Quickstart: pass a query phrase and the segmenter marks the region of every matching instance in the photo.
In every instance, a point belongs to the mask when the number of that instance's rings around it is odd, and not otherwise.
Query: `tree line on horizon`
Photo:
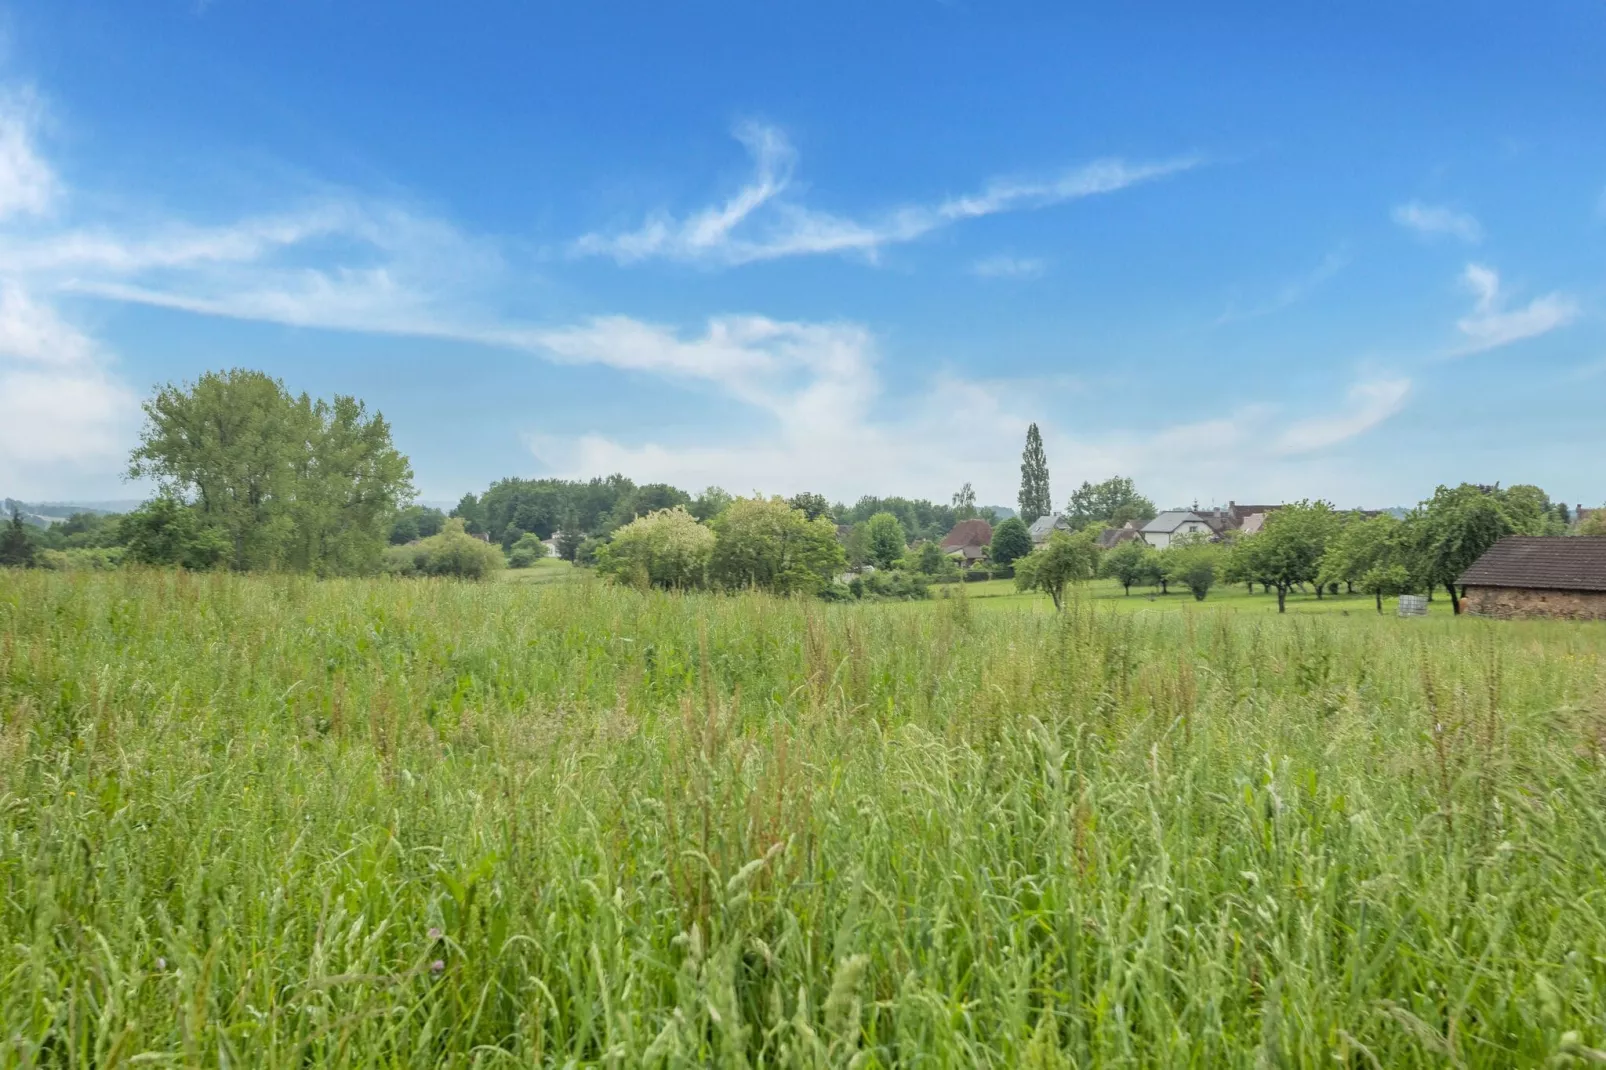
[[[25,527],[16,511],[0,533],[0,565],[109,568],[126,561],[191,569],[279,570],[338,576],[375,573],[473,575],[532,564],[555,542],[557,555],[624,581],[665,586],[759,586],[782,591],[828,590],[842,569],[900,574],[910,592],[925,582],[952,578],[956,568],[937,544],[957,523],[974,517],[997,523],[984,566],[1057,598],[1068,583],[1102,574],[1124,583],[1182,584],[1201,597],[1217,579],[1277,591],[1280,605],[1290,590],[1313,584],[1319,593],[1339,583],[1379,595],[1453,587],[1453,578],[1503,534],[1564,533],[1566,512],[1536,486],[1442,488],[1403,520],[1341,513],[1326,502],[1300,502],[1273,512],[1262,535],[1183,543],[1163,554],[1131,542],[1101,554],[1094,542],[1099,530],[1152,519],[1156,506],[1125,476],[1083,483],[1070,494],[1054,537],[1035,548],[1027,526],[1053,511],[1047,458],[1037,424],[1027,429],[1017,516],[1001,518],[1002,508],[979,506],[968,482],[945,503],[895,496],[834,503],[817,493],[739,498],[714,485],[694,494],[664,483],[638,484],[621,474],[584,480],[506,478],[464,498],[449,512],[413,504],[412,467],[392,443],[389,423],[351,396],[315,400],[260,372],[235,368],[159,389],[144,403],[146,422],[127,472],[154,480],[158,493],[125,516],[78,513],[44,531]],[[692,584],[683,557],[703,559],[703,578]],[[755,556],[753,547],[768,538],[780,557]],[[883,577],[870,585],[885,594],[899,582]],[[1591,519],[1606,535],[1606,511]]]

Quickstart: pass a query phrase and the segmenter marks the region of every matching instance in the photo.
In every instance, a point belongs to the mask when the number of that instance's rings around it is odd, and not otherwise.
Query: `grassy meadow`
[[[1001,595],[906,606],[640,593],[562,578],[552,566],[515,582],[339,581],[129,571],[49,574],[0,571],[0,1065],[962,1067],[1223,1066],[1584,1066],[1606,1058],[1606,626],[1378,617],[1363,599],[1342,610],[1277,617],[1170,596],[1186,613],[1089,591],[1060,614]]]

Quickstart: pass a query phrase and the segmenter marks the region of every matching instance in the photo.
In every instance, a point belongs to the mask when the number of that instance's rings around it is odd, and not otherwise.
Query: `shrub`
[[[678,506],[654,511],[634,520],[615,531],[611,542],[597,553],[598,572],[614,580],[631,586],[688,589],[700,587],[706,583],[709,561],[715,545],[715,534],[699,522],[683,507]]]
[[[127,553],[124,547],[107,547],[103,548],[71,548],[64,550],[47,550],[42,552],[36,564],[40,567],[57,571],[108,571],[120,568]]]
[[[752,587],[780,594],[816,593],[846,566],[846,556],[836,537],[835,525],[823,517],[810,520],[803,511],[792,508],[783,498],[736,498],[714,521],[716,540],[709,564],[710,580],[732,591]]]
[[[161,496],[145,503],[137,509],[123,517],[120,523],[120,536],[127,546],[127,555],[130,560],[143,564],[181,567],[192,570],[206,570],[218,567],[231,553],[229,538],[221,527],[203,522],[193,507],[173,497]]]
[[[501,549],[467,534],[462,518],[450,518],[439,534],[404,545],[386,549],[383,566],[386,572],[401,575],[442,576],[478,580],[487,578],[505,567],[506,562]]]
[[[514,569],[530,568],[535,562],[547,556],[548,548],[534,533],[526,533],[515,542],[508,554],[508,567]]]
[[[930,595],[928,578],[921,574],[902,571],[878,571],[855,577],[847,586],[848,591],[854,597],[864,601],[915,601],[927,599]]]

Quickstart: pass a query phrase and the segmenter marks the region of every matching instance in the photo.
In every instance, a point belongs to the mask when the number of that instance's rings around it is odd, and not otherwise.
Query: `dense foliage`
[[[1130,522],[1140,527],[1155,517],[1157,511],[1152,501],[1138,492],[1133,481],[1128,477],[1115,476],[1096,484],[1084,481],[1070,496],[1065,517],[1073,531],[1100,525],[1119,528]]]
[[[387,572],[401,576],[436,576],[475,580],[487,579],[506,566],[505,556],[499,547],[467,533],[462,518],[448,519],[442,530],[436,535],[407,544],[389,547],[384,554],[384,567]]]
[[[708,570],[715,543],[715,534],[682,507],[678,506],[653,512],[634,520],[617,531],[611,541],[596,554],[599,573],[633,586],[678,589],[691,589],[704,586],[708,579]]]
[[[962,615],[962,604],[841,607],[762,597],[671,596],[587,583],[550,587],[139,572],[69,574],[0,572],[0,1060],[9,1065],[452,1066],[1195,1066],[1492,1067],[1577,1065],[1606,1044],[1606,934],[1599,899],[1606,872],[1600,697],[1606,638],[1601,626],[1193,613]]]
[[[1003,521],[994,529],[989,556],[991,562],[997,565],[1007,567],[1017,560],[1032,552],[1033,546],[1031,536],[1025,523],[1019,517],[1012,517]]]
[[[845,554],[830,520],[820,517],[812,520],[780,498],[737,498],[712,522],[716,538],[708,563],[710,581],[728,590],[756,589],[779,594],[814,594],[828,585],[846,566]]]
[[[330,574],[363,573],[377,569],[399,507],[413,496],[408,459],[394,449],[386,421],[353,397],[337,396],[332,402],[291,395],[281,382],[259,372],[238,369],[204,374],[193,383],[163,387],[145,403],[146,424],[130,462],[129,475],[152,478],[162,489],[161,499],[193,514],[196,529],[220,533],[228,548],[222,562],[234,569],[288,569]],[[182,533],[153,540],[178,546],[186,536]],[[146,516],[146,522],[177,515],[170,510]]]

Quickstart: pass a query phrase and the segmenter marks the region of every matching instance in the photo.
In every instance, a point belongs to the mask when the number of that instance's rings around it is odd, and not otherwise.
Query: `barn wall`
[[[1585,592],[1468,586],[1462,601],[1463,610],[1477,615],[1500,618],[1544,617],[1585,620],[1606,620],[1606,592]]]

